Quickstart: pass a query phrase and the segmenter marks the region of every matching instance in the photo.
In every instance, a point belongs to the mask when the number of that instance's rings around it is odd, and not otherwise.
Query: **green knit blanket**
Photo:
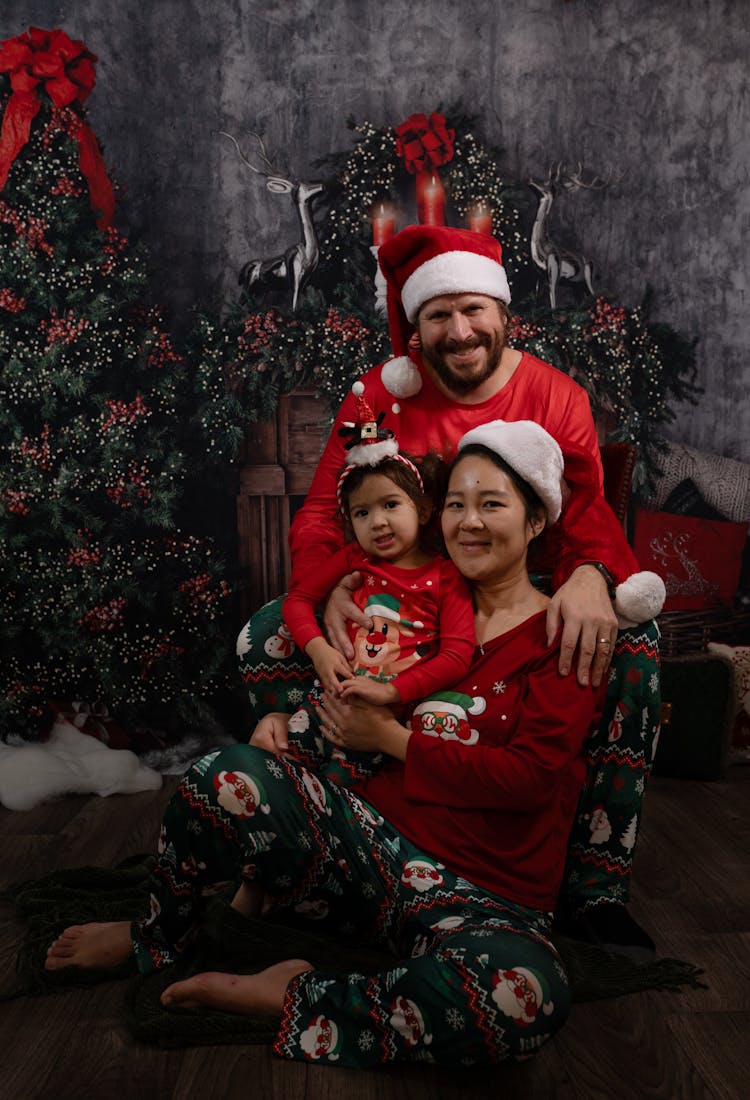
[[[268,920],[248,920],[230,907],[228,897],[216,896],[207,902],[198,939],[189,954],[163,971],[137,977],[134,962],[115,971],[85,971],[73,968],[48,973],[43,966],[48,945],[67,925],[91,921],[130,920],[142,915],[148,898],[147,881],[154,859],[140,855],[111,870],[90,867],[56,872],[43,878],[15,885],[6,892],[27,930],[17,958],[17,986],[0,994],[0,1000],[22,995],[47,993],[72,985],[88,985],[117,977],[131,977],[128,1001],[128,1024],[135,1038],[164,1047],[271,1042],[276,1035],[276,1021],[266,1017],[244,1017],[205,1010],[165,1010],[160,1003],[161,992],[174,981],[206,969],[248,974],[287,958],[306,958],[317,968],[333,974],[354,971],[372,973],[394,962],[390,955],[360,947],[349,947],[329,938]],[[569,976],[573,1001],[583,1002],[651,989],[703,988],[699,969],[687,962],[665,958],[642,964],[591,945],[561,937],[554,939]]]

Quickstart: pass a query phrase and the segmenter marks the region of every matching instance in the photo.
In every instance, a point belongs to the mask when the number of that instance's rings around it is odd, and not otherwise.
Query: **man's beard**
[[[493,375],[499,367],[503,349],[505,345],[504,332],[494,334],[484,333],[478,334],[471,341],[459,342],[448,339],[442,341],[432,349],[422,348],[421,353],[438,378],[449,391],[459,397],[471,394]],[[467,376],[455,371],[448,364],[445,357],[447,353],[472,349],[480,346],[484,347],[487,353],[484,367],[476,373]]]

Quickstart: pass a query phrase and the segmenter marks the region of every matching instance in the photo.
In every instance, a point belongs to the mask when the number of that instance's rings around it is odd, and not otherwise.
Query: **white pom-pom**
[[[614,607],[620,627],[630,627],[647,621],[655,617],[661,612],[666,596],[666,590],[662,578],[656,573],[649,571],[642,571],[633,574],[616,588]]]
[[[356,396],[361,396],[364,392],[364,385],[361,381],[357,380],[352,385],[352,393]]]
[[[396,397],[407,398],[415,395],[421,390],[422,380],[418,369],[413,361],[405,355],[388,360],[381,369],[381,379],[387,391]]]

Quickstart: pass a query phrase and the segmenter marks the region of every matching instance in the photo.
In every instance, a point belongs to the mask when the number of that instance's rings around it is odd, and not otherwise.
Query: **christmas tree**
[[[211,722],[228,683],[232,630],[225,620],[230,589],[219,554],[188,511],[203,459],[187,452],[187,439],[200,439],[205,417],[198,406],[189,372],[175,349],[158,310],[143,304],[146,276],[143,259],[114,225],[115,198],[83,105],[93,87],[96,56],[62,32],[33,30],[0,46],[0,431],[1,641],[0,716],[2,735],[41,736],[50,723],[52,701],[97,703],[131,728],[185,729]]]

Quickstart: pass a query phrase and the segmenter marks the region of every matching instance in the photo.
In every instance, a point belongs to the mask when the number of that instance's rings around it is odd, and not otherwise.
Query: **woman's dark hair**
[[[509,477],[521,496],[524,503],[526,518],[529,523],[536,519],[543,518],[546,525],[547,517],[547,509],[535,489],[516,472],[503,458],[490,448],[478,443],[471,443],[460,450],[452,461],[448,471],[448,479],[459,463],[465,458],[472,456],[477,456],[486,458]]]
[[[420,460],[401,452],[407,458],[418,468],[424,485],[424,490],[420,488],[417,478],[410,468],[395,458],[385,459],[376,466],[358,466],[351,471],[344,481],[341,491],[341,498],[344,515],[345,537],[352,540],[354,535],[349,518],[349,498],[363,483],[368,475],[377,474],[384,475],[411,498],[421,517],[428,517],[421,529],[420,543],[425,551],[432,553],[442,553],[442,539],[439,529],[439,524],[435,524],[436,502],[442,502],[447,482],[446,466],[440,455],[435,452],[430,452]]]

